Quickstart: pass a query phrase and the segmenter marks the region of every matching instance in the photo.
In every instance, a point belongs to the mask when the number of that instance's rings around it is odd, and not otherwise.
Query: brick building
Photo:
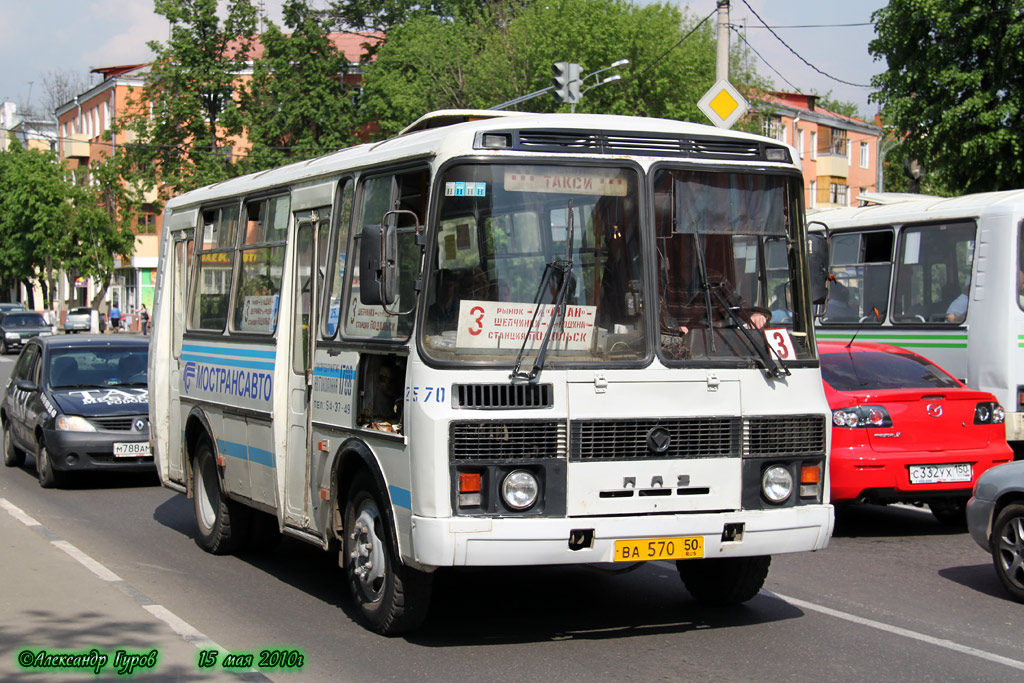
[[[883,131],[880,127],[857,118],[831,112],[816,105],[817,96],[780,92],[773,92],[756,105],[762,116],[762,133],[790,145],[796,149],[803,170],[805,189],[805,206],[809,209],[856,205],[857,198],[861,192],[879,190],[881,169],[879,155]]]

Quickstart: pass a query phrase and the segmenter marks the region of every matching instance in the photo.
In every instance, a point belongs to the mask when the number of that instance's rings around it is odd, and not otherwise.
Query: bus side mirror
[[[398,283],[397,258],[397,231],[394,225],[382,221],[382,225],[366,225],[361,232],[360,259],[360,302],[366,305],[390,306],[395,303]]]
[[[828,245],[826,237],[820,234],[809,234],[807,240],[809,280],[811,295],[811,304],[816,305],[824,305],[827,299],[828,263]]]

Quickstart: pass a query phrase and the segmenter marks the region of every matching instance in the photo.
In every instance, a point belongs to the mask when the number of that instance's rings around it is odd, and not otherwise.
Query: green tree
[[[630,67],[619,70],[623,80],[593,89],[579,104],[576,111],[639,115],[706,122],[696,103],[715,80],[715,35],[710,21],[688,35],[701,22],[671,5],[654,4],[640,7],[626,0],[556,0],[536,4],[496,3],[478,11],[444,19],[420,14],[392,29],[373,62],[365,67],[363,106],[365,119],[377,122],[383,134],[392,134],[423,114],[435,109],[469,107],[486,108],[550,85],[552,62],[569,61],[582,64],[585,75],[626,57]],[[730,80],[742,90],[750,94],[769,85],[757,75],[745,50],[737,46],[733,51]],[[519,108],[530,111],[569,111],[548,95],[524,102]],[[585,88],[597,82],[593,78],[583,83]]]
[[[71,283],[79,277],[91,277],[97,284],[91,306],[98,308],[114,278],[116,257],[130,258],[134,253],[137,240],[132,226],[143,200],[141,194],[123,182],[120,167],[115,159],[107,158],[93,164],[86,173],[80,173],[70,195],[72,210],[67,233],[69,241],[61,267]],[[70,297],[66,304],[70,307],[75,304]]]
[[[0,271],[4,285],[23,284],[29,293],[28,307],[34,308],[33,281],[38,282],[45,298],[44,308],[53,307],[59,275],[63,270],[71,281],[80,276],[92,276],[102,284],[98,296],[101,300],[113,276],[115,255],[131,256],[134,251],[135,237],[127,226],[128,220],[114,221],[108,184],[113,176],[99,167],[86,179],[85,173],[79,174],[80,183],[76,184],[73,175],[60,163],[52,152],[24,149],[14,143],[7,152],[0,152]]]
[[[43,291],[44,306],[49,307],[56,270],[64,256],[61,236],[66,230],[72,207],[68,200],[70,186],[54,153],[37,150],[25,150],[13,142],[5,153],[0,153],[0,264],[6,280],[13,280],[25,285],[29,295],[28,308],[35,308],[32,281],[38,281]]]
[[[253,76],[241,97],[241,110],[246,113],[248,139],[252,146],[245,164],[248,171],[274,167],[286,162],[314,157],[345,146],[355,141],[356,126],[351,88],[342,82],[347,66],[346,58],[330,39],[329,21],[322,13],[311,9],[306,0],[288,0],[283,7],[284,22],[293,32],[284,35],[273,22],[261,37],[265,53],[253,64]]]
[[[134,141],[121,149],[129,158],[127,181],[168,192],[180,192],[237,175],[232,147],[244,132],[244,120],[235,95],[238,77],[247,67],[257,29],[257,11],[251,0],[229,0],[224,21],[217,16],[218,0],[155,0],[155,11],[170,22],[170,36],[166,44],[153,40],[147,44],[155,54],[143,87],[130,97],[127,108],[112,128],[115,133],[133,133]]]
[[[858,118],[864,120],[868,120],[865,116],[860,113],[858,105],[854,102],[850,101],[844,101],[833,98],[831,90],[823,95],[818,95],[816,102],[822,108],[834,113],[846,116]]]
[[[386,41],[390,38],[392,30],[417,16],[434,16],[445,22],[454,18],[471,16],[492,4],[493,0],[439,0],[424,3],[413,0],[331,0],[328,12],[337,27],[341,30],[367,35],[384,35]],[[367,58],[374,56],[378,46],[376,42],[368,47]],[[529,0],[523,0],[521,4],[525,4]]]
[[[935,186],[957,194],[1024,187],[1024,2],[1012,0],[892,0],[873,15],[878,37],[868,45],[873,57],[886,60],[888,69],[871,80],[878,91],[873,99],[881,104],[883,116],[899,141],[900,157],[920,160]]]

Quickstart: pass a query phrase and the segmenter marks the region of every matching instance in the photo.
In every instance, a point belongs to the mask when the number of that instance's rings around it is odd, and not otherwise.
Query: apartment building
[[[879,162],[880,144],[883,132],[880,126],[858,119],[829,111],[817,105],[818,96],[781,92],[772,92],[755,107],[761,112],[763,134],[791,145],[796,149],[803,170],[805,190],[805,205],[807,209],[855,206],[860,193],[880,189],[881,166]]]
[[[25,150],[34,149],[47,151],[56,149],[57,129],[56,123],[52,116],[42,116],[30,113],[19,112],[14,102],[5,101],[0,104],[0,139],[5,150],[12,135]]]

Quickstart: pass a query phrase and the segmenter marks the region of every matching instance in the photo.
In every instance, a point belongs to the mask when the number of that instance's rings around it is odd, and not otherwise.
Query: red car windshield
[[[919,356],[882,352],[848,352],[821,355],[821,367],[823,379],[837,391],[855,391],[918,388],[934,388],[949,389],[958,388],[959,384],[936,366]]]

